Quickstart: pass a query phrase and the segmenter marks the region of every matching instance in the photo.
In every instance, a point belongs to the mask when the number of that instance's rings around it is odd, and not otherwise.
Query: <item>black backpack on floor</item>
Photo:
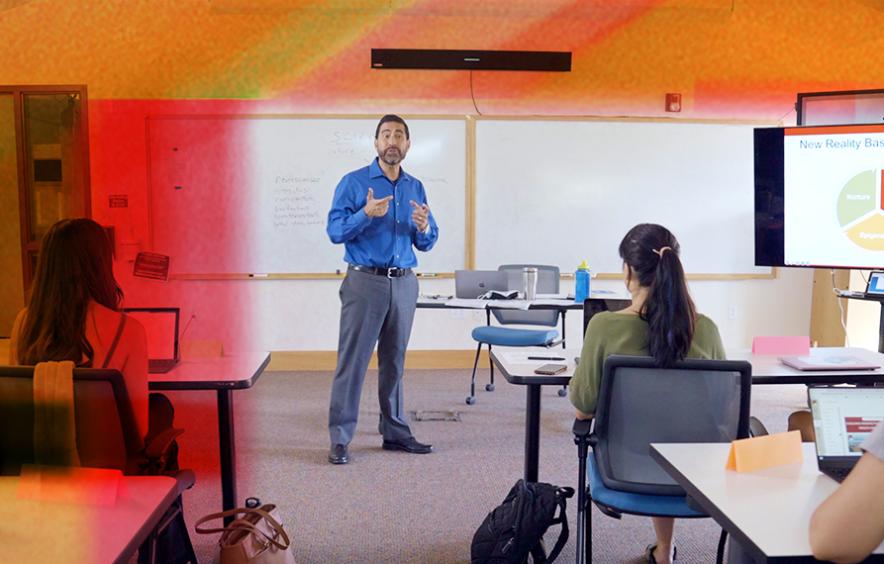
[[[471,548],[471,564],[521,564],[526,561],[529,554],[537,555],[542,553],[541,541],[544,534],[551,525],[561,524],[562,529],[554,548],[542,561],[547,564],[553,562],[567,542],[569,534],[566,511],[566,499],[574,496],[573,488],[556,486],[546,483],[525,482],[521,478],[513,487],[501,505],[489,513],[473,537]],[[560,509],[556,517],[556,508]]]

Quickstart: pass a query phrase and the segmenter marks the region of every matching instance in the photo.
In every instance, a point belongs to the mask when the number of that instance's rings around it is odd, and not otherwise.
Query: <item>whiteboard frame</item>
[[[524,121],[625,122],[670,123],[772,126],[783,126],[782,121],[770,121],[726,119],[607,116],[578,116],[574,115],[546,116],[501,115],[491,116],[427,114],[429,115],[400,114],[405,120],[428,120],[463,121],[465,125],[465,172],[465,237],[464,262],[467,269],[475,269],[476,247],[475,235],[476,227],[476,155],[477,135],[476,126],[478,121]],[[150,188],[152,184],[150,160],[150,121],[156,119],[294,119],[313,120],[336,119],[377,119],[377,114],[299,114],[295,113],[267,114],[219,114],[215,113],[199,114],[166,114],[147,115],[145,131],[147,151],[147,192],[148,240],[153,248],[153,226],[151,192]],[[174,280],[269,280],[342,279],[346,274],[346,270],[342,269],[335,272],[303,273],[269,273],[257,276],[251,273],[205,273],[195,274],[181,273],[169,276]],[[689,280],[727,281],[732,280],[776,280],[778,273],[776,267],[772,267],[768,273],[685,273]],[[454,272],[439,272],[417,276],[428,279],[453,279]],[[594,279],[605,280],[621,280],[622,272],[593,274]],[[562,273],[561,279],[573,279],[572,273]]]

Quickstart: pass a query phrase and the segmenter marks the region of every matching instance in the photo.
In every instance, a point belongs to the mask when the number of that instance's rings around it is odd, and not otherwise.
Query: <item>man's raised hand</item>
[[[412,214],[412,220],[415,224],[419,232],[424,232],[427,228],[428,223],[429,207],[425,204],[419,204],[413,200],[409,200],[413,209]]]
[[[364,209],[366,215],[370,217],[381,217],[387,214],[389,203],[393,196],[391,195],[383,198],[377,199],[374,198],[373,189],[368,187],[367,200]]]

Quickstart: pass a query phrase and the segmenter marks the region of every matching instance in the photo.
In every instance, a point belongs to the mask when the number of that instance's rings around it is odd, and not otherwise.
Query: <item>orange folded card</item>
[[[801,439],[799,430],[732,441],[725,469],[741,472],[751,472],[772,467],[802,462],[803,458]]]

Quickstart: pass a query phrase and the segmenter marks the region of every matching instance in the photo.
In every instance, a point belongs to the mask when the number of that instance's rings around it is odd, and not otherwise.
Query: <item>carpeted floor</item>
[[[469,370],[410,371],[406,377],[406,404],[409,411],[459,411],[460,421],[414,421],[411,426],[418,440],[433,443],[436,451],[429,456],[383,451],[377,429],[376,371],[370,371],[366,379],[357,434],[350,447],[351,463],[339,467],[328,464],[327,410],[331,372],[266,372],[253,389],[234,392],[236,426],[238,486],[240,501],[251,495],[280,506],[298,563],[469,563],[471,537],[488,512],[497,505],[523,472],[525,389],[499,380],[495,392],[480,391],[476,405],[465,406]],[[197,535],[191,530],[199,516],[220,510],[220,489],[217,474],[217,435],[213,392],[179,392],[170,395],[177,408],[177,425],[188,431],[180,439],[182,466],[196,470],[198,484],[185,494],[186,517],[200,562],[217,562],[217,535]],[[543,390],[540,481],[576,487],[577,473],[576,449],[571,438],[572,409],[567,399],[559,397],[553,387]],[[654,539],[649,519],[626,516],[618,521],[593,510],[594,562],[640,562],[645,545]],[[763,420],[771,432],[784,430],[787,414],[805,403],[804,386],[754,386],[752,413]],[[711,519],[679,521],[675,530],[680,564],[713,562],[719,529]],[[574,501],[568,506],[572,535],[558,562],[573,562],[576,512]],[[548,547],[554,542],[557,529],[547,536]]]

